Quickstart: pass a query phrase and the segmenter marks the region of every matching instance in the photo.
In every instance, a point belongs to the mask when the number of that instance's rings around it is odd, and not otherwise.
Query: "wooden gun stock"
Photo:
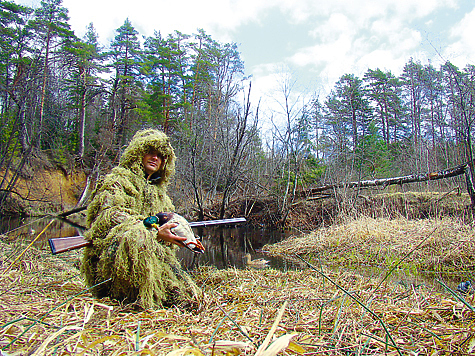
[[[86,246],[92,245],[92,241],[87,240],[82,236],[71,236],[73,237],[68,237],[50,238],[48,241],[53,255],[65,252],[76,249],[82,248]]]
[[[73,237],[68,237],[50,238],[48,241],[53,255],[81,248],[92,245],[92,241],[87,240],[82,236],[71,236]],[[192,227],[203,227],[216,225],[229,224],[233,224],[246,222],[246,218],[232,218],[228,219],[216,220],[193,222],[191,222],[188,224]]]

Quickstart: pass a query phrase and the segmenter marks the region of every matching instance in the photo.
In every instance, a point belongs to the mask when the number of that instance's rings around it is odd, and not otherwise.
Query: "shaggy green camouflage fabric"
[[[126,302],[137,302],[144,308],[196,303],[200,290],[187,273],[182,270],[175,256],[174,247],[170,247],[157,239],[155,230],[146,228],[143,224],[143,219],[162,211],[174,211],[174,207],[167,193],[167,187],[175,168],[175,155],[167,136],[160,131],[150,129],[137,132],[122,155],[118,166],[98,182],[87,211],[87,221],[88,229],[85,234],[86,238],[92,240],[93,246],[85,248],[81,266],[81,271],[85,277],[88,286],[93,286],[110,278],[111,281],[94,288],[92,293],[97,297],[109,297]],[[164,169],[160,174],[161,178],[152,184],[146,178],[143,170],[142,157],[151,149],[155,149],[168,159]]]

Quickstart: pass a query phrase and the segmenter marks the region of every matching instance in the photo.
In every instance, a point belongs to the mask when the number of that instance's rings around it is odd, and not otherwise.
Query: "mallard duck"
[[[244,256],[245,261],[246,265],[251,267],[262,268],[267,267],[269,261],[261,258],[262,259],[257,259],[253,260],[251,259],[251,255],[248,253],[247,252]]]
[[[188,239],[180,243],[187,248],[196,253],[204,253],[205,250],[202,244],[192,231],[192,229],[187,220],[180,215],[172,212],[163,212],[153,216],[146,218],[143,222],[146,227],[153,227],[158,229],[158,227],[168,222],[171,222],[179,224],[177,226],[171,229],[171,232],[178,236],[187,238]]]

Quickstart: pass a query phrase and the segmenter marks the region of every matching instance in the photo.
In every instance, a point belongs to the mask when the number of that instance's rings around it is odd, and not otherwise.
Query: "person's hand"
[[[171,223],[166,223],[163,225],[159,227],[157,234],[157,238],[162,240],[166,242],[175,244],[179,246],[183,246],[182,242],[187,240],[187,238],[178,236],[172,233],[171,229],[179,225],[177,223],[173,223],[169,222]]]

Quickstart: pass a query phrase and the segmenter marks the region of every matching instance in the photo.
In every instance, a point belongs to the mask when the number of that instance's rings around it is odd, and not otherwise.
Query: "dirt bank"
[[[376,194],[369,189],[365,194],[354,195],[345,200],[335,196],[317,200],[309,199],[302,199],[293,203],[285,219],[275,197],[262,197],[254,200],[246,199],[239,199],[232,202],[228,208],[228,214],[232,216],[246,216],[253,226],[271,226],[289,228],[297,228],[307,232],[322,226],[329,226],[347,219],[363,216],[392,219],[401,217],[407,219],[420,219],[450,217],[454,217],[466,222],[473,220],[472,211],[470,207],[470,198],[468,194],[455,190],[448,192],[392,192]]]
[[[74,170],[70,171],[58,168],[48,168],[46,169],[33,169],[27,174],[21,174],[16,183],[13,191],[7,199],[0,214],[5,215],[34,216],[61,212],[73,208],[76,204],[84,186],[86,178],[84,172]],[[6,176],[9,183],[13,174],[9,172]],[[3,177],[4,172],[1,173]]]

